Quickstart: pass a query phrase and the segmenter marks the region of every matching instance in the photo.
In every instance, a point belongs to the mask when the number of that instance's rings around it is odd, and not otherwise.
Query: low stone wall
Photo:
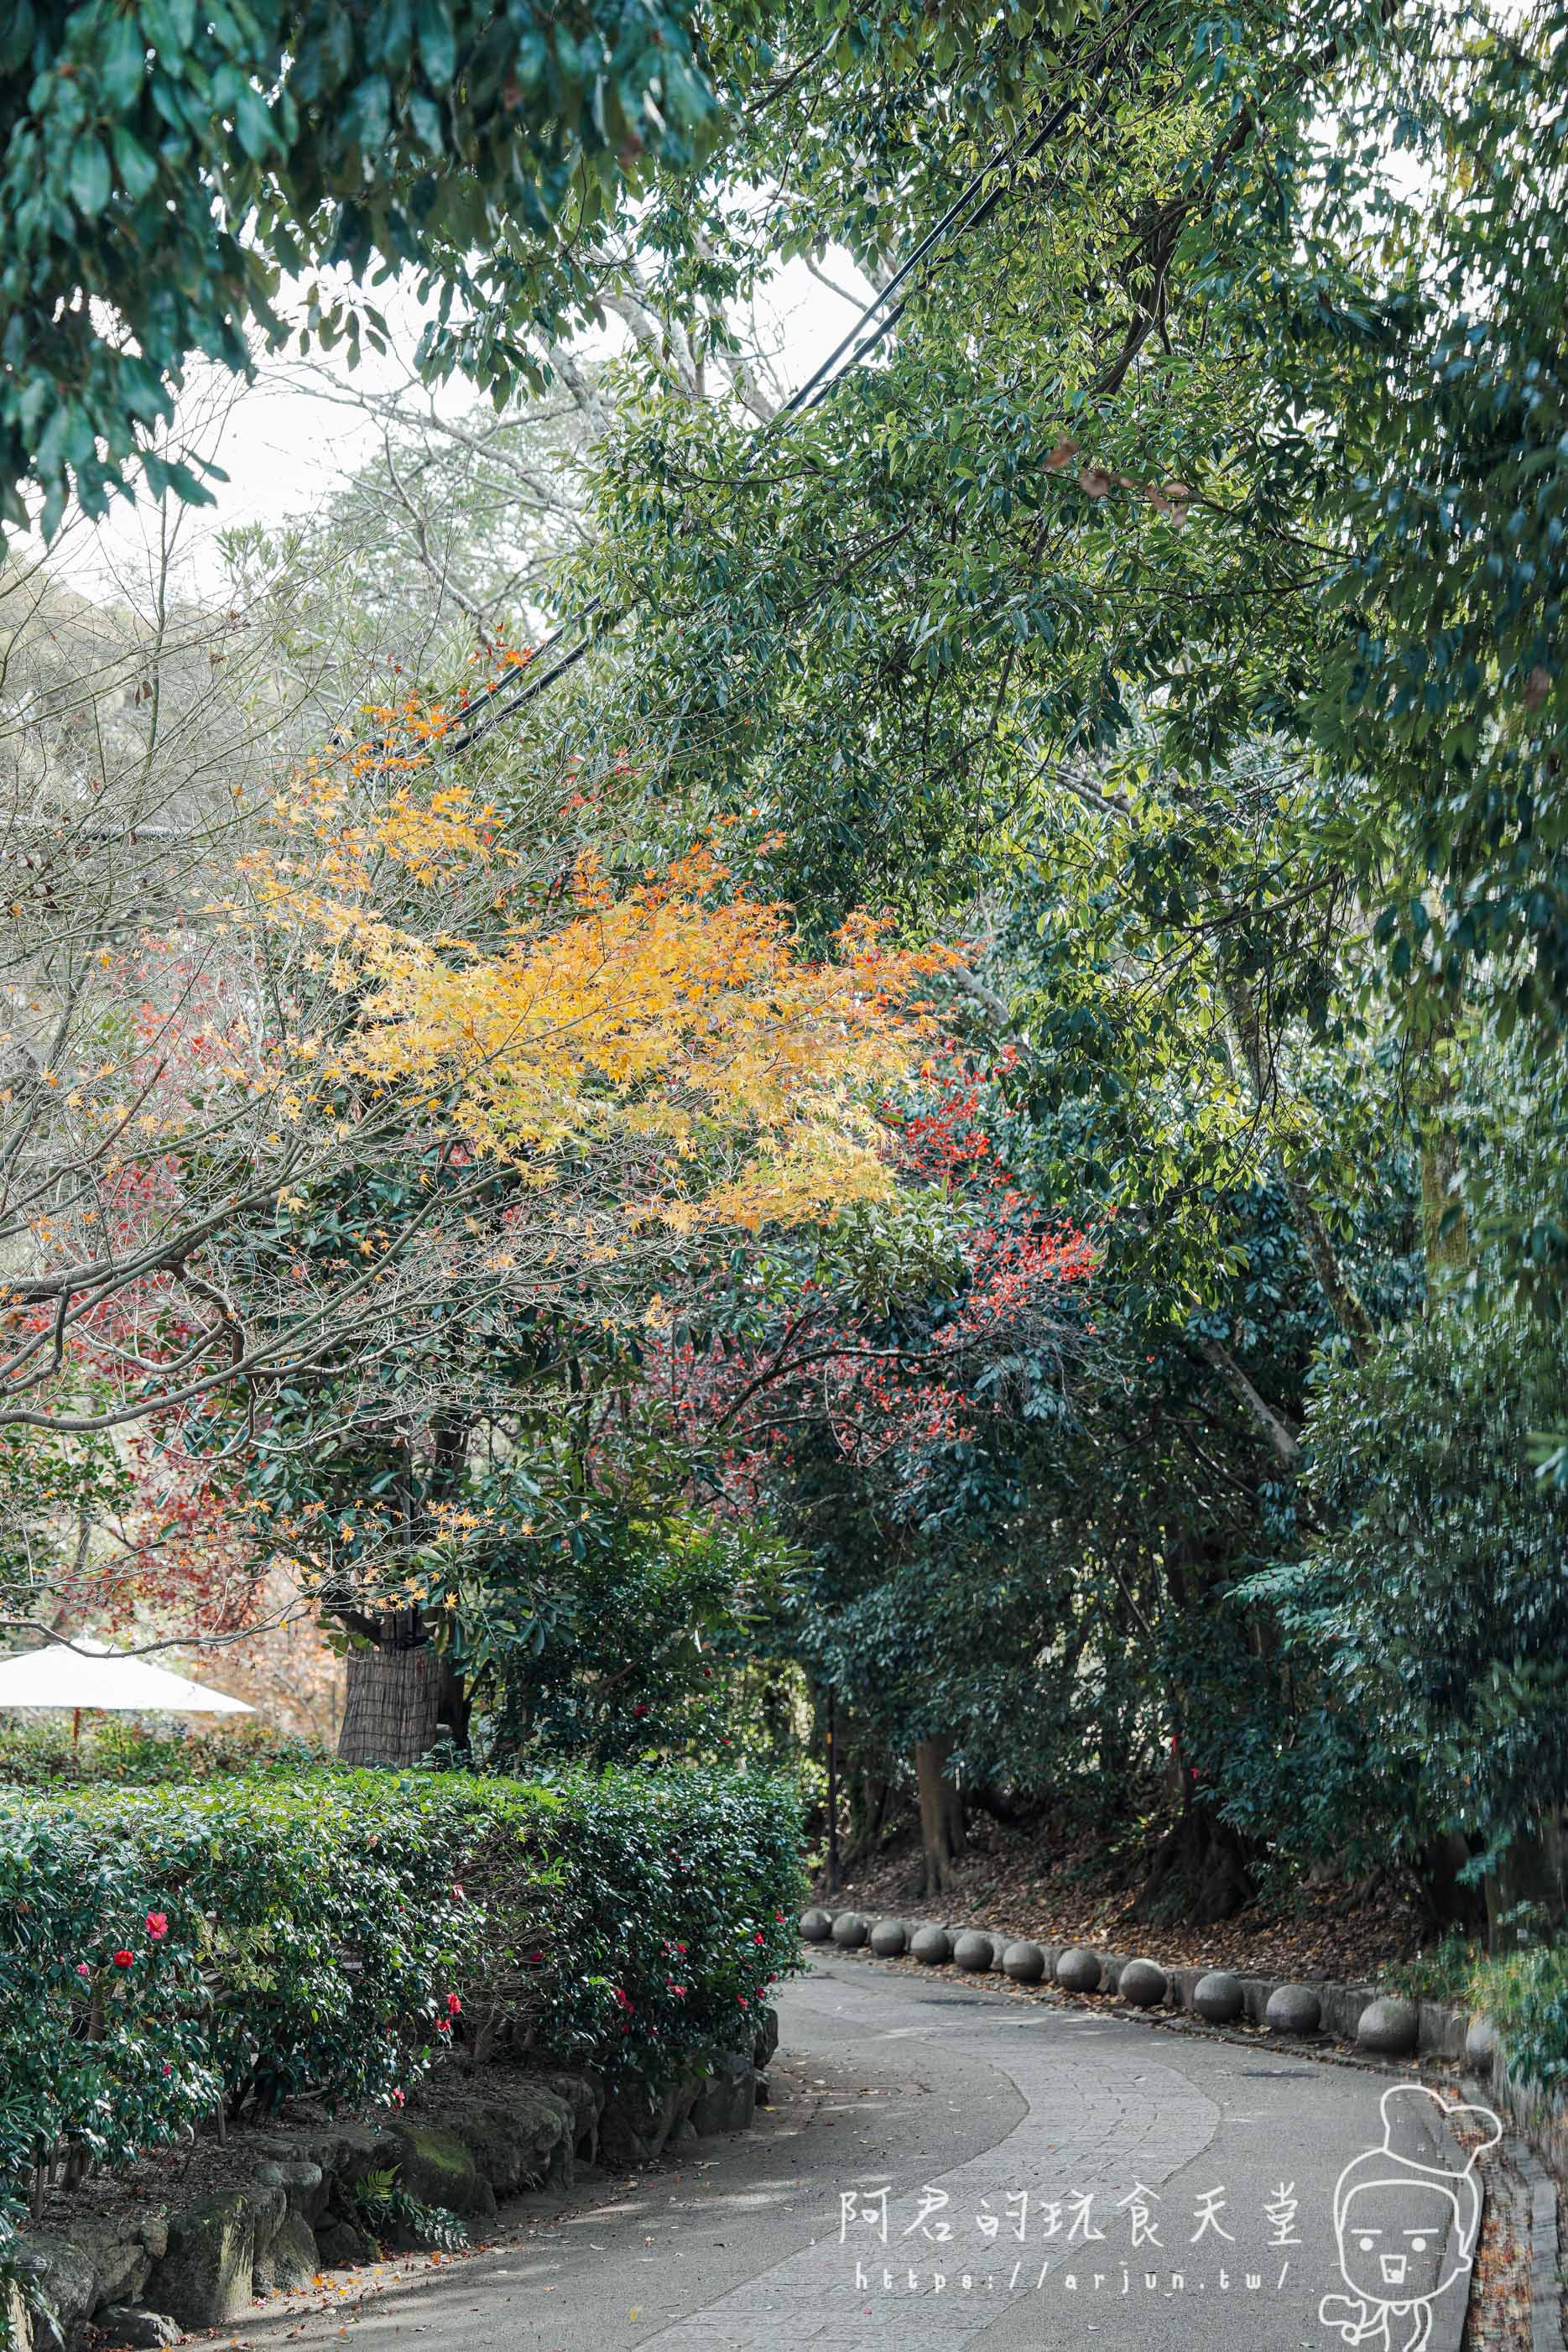
[[[0,2341],[24,2352],[74,2352],[89,2338],[101,2347],[155,2347],[178,2342],[183,2331],[226,2326],[250,2313],[253,2298],[307,2286],[322,2270],[372,2260],[379,2252],[354,2192],[369,2175],[394,2171],[398,2189],[423,2206],[445,2209],[473,2224],[495,2216],[499,2200],[528,2189],[571,2188],[578,2165],[602,2162],[618,2169],[654,2161],[671,2142],[750,2127],[760,2075],[778,2043],[777,2015],[764,2011],[751,2055],[716,2051],[663,2088],[623,2075],[611,2086],[592,2072],[539,2072],[497,2066],[440,2078],[439,2125],[419,2114],[247,2133],[245,2181],[170,2213],[111,2220],[85,2214],[57,2237],[30,2231],[17,2240],[17,2269],[27,2279],[26,2294],[13,2288],[0,2310]]]

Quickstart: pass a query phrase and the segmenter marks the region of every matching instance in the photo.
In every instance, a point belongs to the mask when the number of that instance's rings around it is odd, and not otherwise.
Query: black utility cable
[[[905,294],[867,336],[864,331],[911,275],[956,227],[959,238],[983,224],[998,207],[1008,185],[998,181],[968,219],[963,217],[993,174],[1009,163],[1030,162],[1055,136],[1074,108],[1071,99],[1061,101],[1020,152],[1018,134],[985,163],[862,312],[859,318],[809,378],[755,434],[750,455],[755,456],[774,430],[795,415],[811,413],[885,338],[904,314],[911,296]],[[602,607],[603,598],[596,595],[571,619],[561,624],[535,655],[528,677],[490,710],[482,707],[504,692],[498,684],[486,688],[479,715],[441,750],[439,756],[449,759],[468,748],[548,688],[588,653],[593,642],[590,625]],[[582,631],[577,642],[548,670],[537,667],[573,630]]]

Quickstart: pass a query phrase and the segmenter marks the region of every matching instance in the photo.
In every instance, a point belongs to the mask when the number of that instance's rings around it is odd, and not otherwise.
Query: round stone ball
[[[1037,1943],[1026,1939],[1009,1943],[1002,1953],[1001,1965],[1004,1971],[1012,1981],[1030,1986],[1039,1983],[1045,1974],[1045,1954]]]
[[[872,1951],[878,1957],[892,1958],[900,1956],[905,1951],[908,1938],[905,1925],[901,1919],[885,1918],[877,1921],[872,1927],[869,1939]]]
[[[1490,2020],[1483,2017],[1471,2018],[1467,2030],[1465,2042],[1465,2058],[1468,2065],[1483,2074],[1490,2072],[1497,2057],[1499,2046],[1497,2031]]]
[[[831,1916],[822,1908],[812,1906],[800,1915],[799,1922],[799,1932],[803,1940],[811,1943],[821,1943],[830,1939],[832,1927]]]
[[[993,1939],[984,1931],[966,1930],[958,1935],[953,1945],[953,1960],[959,1969],[972,1972],[988,1971],[996,1965]]]
[[[852,1911],[840,1912],[834,1921],[831,1932],[833,1944],[842,1948],[858,1948],[866,1943],[869,1934],[869,1923],[860,1915]]]
[[[1418,2036],[1418,2014],[1415,2004],[1399,1998],[1386,1996],[1374,2000],[1363,2011],[1357,2024],[1356,2039],[1359,2047],[1375,2055],[1405,2056],[1415,2050]]]
[[[1239,1977],[1228,1969],[1207,1972],[1198,1979],[1192,1995],[1193,2011],[1200,2020],[1214,2023],[1228,2023],[1241,2015],[1245,2003],[1243,1987]]]
[[[918,1929],[911,1941],[910,1951],[915,1959],[928,1965],[941,1965],[950,1960],[952,1949],[951,1941],[945,1928],[936,1925],[928,1925]]]
[[[1277,1987],[1270,1996],[1265,2010],[1264,2024],[1269,2030],[1284,2034],[1307,2034],[1318,2031],[1321,2021],[1322,2007],[1319,1994],[1311,1987],[1296,1984],[1283,1984]]]
[[[1122,2000],[1136,2008],[1152,2008],[1165,2002],[1169,1983],[1165,1969],[1154,1961],[1141,1958],[1131,1960],[1121,1971],[1117,1990]]]
[[[1101,1959],[1093,1951],[1080,1948],[1072,1948],[1062,1953],[1057,1960],[1055,1970],[1056,1982],[1068,1991],[1078,1993],[1093,1993],[1101,1986],[1103,1972]]]

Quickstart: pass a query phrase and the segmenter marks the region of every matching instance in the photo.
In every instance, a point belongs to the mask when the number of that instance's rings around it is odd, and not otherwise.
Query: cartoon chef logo
[[[1476,2160],[1502,2137],[1500,2119],[1487,2108],[1452,2105],[1419,2083],[1392,2084],[1382,2096],[1383,2141],[1347,2163],[1335,2185],[1334,2219],[1341,2272],[1351,2294],[1324,2296],[1319,2320],[1350,2345],[1367,2347],[1370,2352],[1424,2352],[1431,2335],[1436,2303],[1470,2272],[1480,2221],[1481,2192]],[[1484,2136],[1467,2153],[1446,2128],[1458,2116],[1479,2127]]]

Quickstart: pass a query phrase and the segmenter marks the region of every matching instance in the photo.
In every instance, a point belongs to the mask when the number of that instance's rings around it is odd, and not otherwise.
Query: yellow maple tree
[[[249,866],[260,909],[304,927],[329,960],[330,985],[353,1009],[319,1069],[319,1081],[379,1093],[413,1090],[466,1146],[539,1181],[563,1152],[612,1145],[636,1152],[649,1180],[644,1212],[674,1223],[800,1222],[885,1192],[889,1181],[866,1091],[906,1066],[930,1015],[920,991],[949,952],[894,950],[881,922],[857,916],[838,933],[828,959],[802,955],[789,908],[754,896],[706,845],[618,889],[593,856],[578,857],[557,919],[497,918],[510,857],[497,812],[454,786],[427,794],[403,782],[371,807],[361,774],[346,783],[312,770],[276,806],[277,839]],[[419,921],[426,904],[450,909],[459,875],[487,874],[483,939]],[[296,1084],[283,1108],[295,1117],[309,1096]]]

